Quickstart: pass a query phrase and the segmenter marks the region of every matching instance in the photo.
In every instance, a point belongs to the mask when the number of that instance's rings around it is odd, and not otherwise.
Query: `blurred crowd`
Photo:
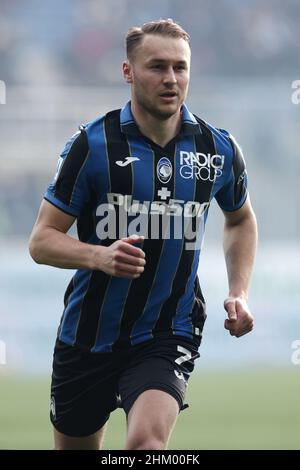
[[[55,85],[67,84],[74,85],[92,85],[120,83],[121,77],[116,71],[124,55],[124,35],[129,27],[154,19],[171,17],[179,22],[190,33],[194,50],[193,59],[193,71],[203,75],[230,74],[251,75],[287,74],[300,69],[300,56],[299,52],[300,36],[299,20],[300,14],[300,0],[213,0],[150,0],[53,0],[49,1],[33,0],[0,0],[0,53],[1,79],[11,83]]]

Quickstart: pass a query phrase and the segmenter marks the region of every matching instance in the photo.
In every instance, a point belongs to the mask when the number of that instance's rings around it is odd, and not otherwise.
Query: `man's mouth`
[[[177,94],[175,91],[167,91],[165,92],[160,94],[161,97],[170,98],[172,98],[178,95]]]

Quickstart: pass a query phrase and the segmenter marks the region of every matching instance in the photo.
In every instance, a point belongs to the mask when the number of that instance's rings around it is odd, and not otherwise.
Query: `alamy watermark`
[[[0,80],[0,104],[6,104],[6,86],[4,81]]]
[[[291,356],[291,362],[295,365],[299,365],[300,363],[300,340],[294,340],[291,345],[291,348],[294,350]]]
[[[0,365],[5,365],[6,363],[6,344],[5,342],[0,340]]]
[[[291,85],[291,88],[296,91],[294,91],[291,96],[291,99],[292,103],[297,105],[300,104],[300,80],[294,80]]]
[[[107,193],[108,202],[98,206],[96,214],[100,219],[96,226],[96,232],[97,236],[100,240],[111,239],[116,239],[129,236],[135,234],[152,239],[185,239],[185,250],[196,250],[201,248],[203,231],[200,227],[204,225],[204,215],[209,206],[209,202],[200,203],[195,201],[190,201],[186,202],[178,199],[170,199],[168,203],[161,201],[142,201],[135,200],[129,195],[125,195],[114,193]]]

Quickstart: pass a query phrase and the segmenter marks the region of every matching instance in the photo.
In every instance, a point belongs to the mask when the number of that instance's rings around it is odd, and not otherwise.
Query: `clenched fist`
[[[228,319],[225,320],[224,325],[225,329],[229,330],[230,334],[233,336],[240,337],[250,332],[253,328],[253,324],[254,320],[249,308],[245,299],[240,297],[228,297],[224,302],[224,307],[228,314]]]
[[[146,262],[145,259],[145,252],[140,248],[133,246],[136,243],[140,243],[144,241],[144,236],[132,235],[129,237],[116,241],[108,247],[98,247],[98,250],[95,261],[95,268],[100,270],[111,276],[122,277],[120,278],[136,279],[143,273]]]

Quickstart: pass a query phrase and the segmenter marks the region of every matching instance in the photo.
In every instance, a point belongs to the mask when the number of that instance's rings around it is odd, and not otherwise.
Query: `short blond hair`
[[[130,61],[133,57],[135,48],[141,43],[143,38],[148,34],[155,34],[177,38],[183,38],[190,46],[190,37],[186,31],[176,22],[169,18],[167,19],[162,19],[155,21],[148,22],[139,27],[133,27],[129,29],[126,38],[126,49],[127,57]]]

